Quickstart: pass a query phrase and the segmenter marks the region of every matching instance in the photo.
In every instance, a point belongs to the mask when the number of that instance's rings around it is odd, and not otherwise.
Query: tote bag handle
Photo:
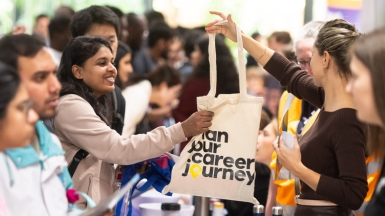
[[[216,60],[215,39],[215,34],[209,34],[209,52],[210,74],[210,90],[207,96],[215,97],[216,93],[217,83],[217,65]],[[245,96],[247,95],[246,74],[246,70],[244,62],[243,42],[242,40],[241,31],[237,24],[236,27],[237,34],[238,54],[238,60],[239,80],[240,95]]]

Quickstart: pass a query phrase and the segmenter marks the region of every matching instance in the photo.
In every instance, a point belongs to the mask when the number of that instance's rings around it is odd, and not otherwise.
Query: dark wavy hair
[[[226,94],[239,93],[239,77],[235,63],[228,47],[222,38],[216,36],[215,40],[215,44],[217,64],[217,73],[221,75],[217,75],[217,94]],[[190,77],[190,79],[196,77],[210,77],[210,68],[208,51],[209,43],[209,37],[202,37],[198,43],[198,47],[203,55],[201,61],[200,61]]]
[[[110,125],[112,117],[110,112],[111,108],[111,104],[109,95],[103,95],[98,98],[96,98],[92,89],[84,83],[82,79],[77,79],[72,72],[72,66],[77,65],[83,67],[86,61],[97,53],[102,46],[107,47],[112,53],[112,50],[108,42],[103,39],[98,37],[88,36],[81,36],[70,40],[62,55],[61,62],[59,67],[57,76],[62,85],[62,89],[60,93],[60,97],[67,94],[74,94],[78,95],[87,101],[91,105],[95,112],[106,124]]]
[[[1,91],[0,98],[0,120],[4,119],[7,113],[7,110],[10,102],[12,101],[16,94],[20,84],[20,79],[15,69],[1,62],[0,63],[0,93]]]
[[[147,78],[150,82],[152,86],[158,86],[163,82],[165,82],[169,88],[181,84],[181,80],[179,72],[174,68],[166,64],[164,64],[158,66],[147,75]]]
[[[93,5],[89,7],[76,12],[72,20],[71,27],[72,36],[75,37],[81,36],[85,34],[93,24],[109,25],[113,26],[115,30],[117,35],[120,35],[120,24],[119,17],[109,8],[103,6]]]

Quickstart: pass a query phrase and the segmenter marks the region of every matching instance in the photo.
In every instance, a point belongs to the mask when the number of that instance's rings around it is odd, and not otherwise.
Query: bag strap
[[[75,155],[73,159],[72,160],[71,164],[68,166],[68,170],[71,177],[73,177],[74,174],[81,160],[87,157],[89,153],[86,151],[82,149],[80,149]]]
[[[236,25],[237,38],[238,50],[238,60],[239,80],[240,95],[245,96],[247,95],[246,74],[246,69],[244,61],[244,57],[243,44],[242,38],[241,31],[238,25]],[[216,93],[217,83],[217,65],[216,60],[215,39],[215,34],[209,34],[209,52],[210,74],[210,90],[207,96],[215,97]]]
[[[287,98],[286,101],[283,112],[284,113],[287,111],[285,110],[289,110],[291,105],[292,105],[292,103],[294,99],[294,95],[291,93],[289,93]]]
[[[72,178],[81,160],[87,157],[89,153],[86,151],[82,149],[80,149],[75,155],[72,160],[68,167],[68,170],[71,177]],[[66,95],[73,94],[77,95],[81,97],[80,95],[73,91],[64,91],[60,93],[60,95],[61,97]]]

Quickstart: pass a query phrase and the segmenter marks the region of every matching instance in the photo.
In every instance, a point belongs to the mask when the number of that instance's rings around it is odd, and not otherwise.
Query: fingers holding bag
[[[197,135],[205,132],[209,130],[209,128],[212,124],[211,122],[214,115],[214,113],[209,111],[203,110],[204,111],[199,111],[192,114],[188,119],[181,123],[184,132],[186,137],[189,137]]]

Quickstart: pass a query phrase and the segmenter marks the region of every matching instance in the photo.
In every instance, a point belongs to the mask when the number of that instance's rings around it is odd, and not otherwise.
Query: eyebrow
[[[109,58],[105,57],[98,57],[100,58],[96,59],[96,61],[103,60],[107,60]]]
[[[95,60],[97,61],[99,61],[103,60],[108,61],[108,58],[106,57],[101,57],[97,59]],[[111,58],[111,61],[114,61],[114,58]]]
[[[21,101],[23,102],[17,103],[16,107],[18,107],[29,103],[30,101],[30,99],[24,99],[26,100]]]
[[[45,75],[51,73],[50,71],[38,71],[34,73],[33,76],[34,77],[41,75]],[[55,71],[56,70],[51,71],[54,73]]]

